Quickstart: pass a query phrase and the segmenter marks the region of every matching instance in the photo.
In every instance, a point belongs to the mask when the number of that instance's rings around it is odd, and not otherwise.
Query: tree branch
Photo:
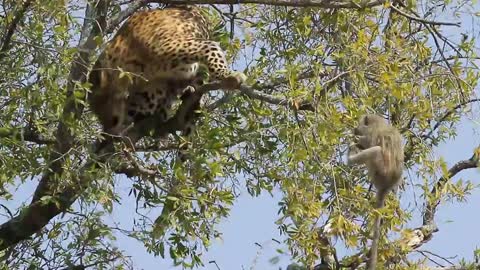
[[[156,3],[171,4],[192,4],[190,5],[199,4],[260,4],[280,6],[305,7],[335,8],[344,8],[359,9],[373,7],[381,5],[385,3],[385,0],[372,0],[362,1],[359,4],[357,1],[345,0],[139,0],[132,3],[135,4],[138,2]]]
[[[447,175],[446,175],[439,179],[430,192],[430,196],[426,196],[435,198],[431,201],[427,201],[427,206],[423,218],[423,226],[430,226],[434,225],[434,217],[438,206],[441,200],[441,194],[439,194],[445,185],[449,180],[452,177],[463,170],[468,169],[477,168],[479,163],[478,155],[474,154],[469,160],[464,160],[459,162],[449,169]]]
[[[108,34],[112,33],[119,24],[120,24],[139,9],[151,2],[151,0],[137,0],[132,3],[124,10],[108,21],[107,26],[104,33]]]
[[[406,13],[398,8],[394,5],[389,6],[396,12],[405,17],[412,20],[432,25],[443,25],[460,27],[462,23],[458,22],[447,22],[433,21],[421,18],[414,15],[411,15]]]
[[[41,145],[47,144],[51,144],[55,143],[55,140],[46,137],[33,130],[27,128],[18,130],[18,129],[10,127],[0,127],[0,138],[10,138],[16,140],[31,142]]]
[[[60,156],[58,161],[53,161],[49,171],[44,174],[38,186],[30,205],[21,211],[21,213],[0,226],[0,250],[3,250],[21,241],[26,239],[47,225],[49,221],[57,215],[67,210],[76,200],[85,189],[87,189],[91,181],[91,173],[92,168],[98,168],[100,163],[105,163],[113,154],[112,147],[113,140],[109,140],[105,142],[97,142],[94,152],[98,158],[94,160],[91,156],[90,159],[83,167],[78,170],[78,177],[72,183],[56,193],[52,193],[53,189],[49,187],[55,184],[56,177],[60,177],[63,172],[62,164],[63,166],[64,157]],[[219,83],[212,83],[201,87],[188,98],[184,100],[174,116],[165,122],[155,126],[156,136],[162,136],[182,129],[185,124],[185,114],[189,113],[192,107],[205,92],[221,87]],[[153,123],[157,122],[154,115],[140,122],[129,131],[130,138],[126,138],[133,145],[147,133],[144,131],[149,129]],[[142,174],[151,176],[153,172],[134,163],[134,168],[123,168],[123,172],[135,175]],[[58,148],[62,151],[66,149]],[[59,140],[64,137],[58,137]]]
[[[3,59],[6,54],[6,52],[10,47],[12,37],[18,25],[24,16],[29,7],[33,4],[33,0],[26,0],[21,6],[16,13],[13,18],[13,19],[7,27],[6,32],[2,39],[2,44],[0,50],[0,60]]]
[[[343,0],[331,1],[333,0],[135,0],[128,7],[110,20],[109,21],[104,33],[109,34],[113,32],[115,28],[131,15],[141,8],[151,3],[166,4],[189,4],[193,5],[198,4],[261,4],[279,6],[306,7],[335,8],[344,8],[359,9],[379,6],[385,3],[385,0],[376,0],[364,1],[361,3],[356,3],[355,1]]]
[[[84,20],[84,24],[82,28],[82,33],[80,39],[79,52],[76,58],[73,62],[68,79],[67,90],[67,101],[63,109],[61,120],[59,122],[56,133],[56,143],[53,150],[50,153],[50,159],[51,165],[40,181],[35,191],[32,202],[39,200],[43,195],[49,195],[55,186],[55,175],[62,175],[64,167],[63,163],[67,157],[66,153],[72,149],[75,138],[70,132],[68,122],[79,119],[83,111],[83,105],[77,103],[74,99],[74,92],[77,82],[83,83],[86,82],[89,64],[89,59],[97,47],[95,39],[104,29],[106,24],[105,15],[107,11],[107,0],[98,0],[98,4],[94,8],[90,3],[85,10],[86,18],[91,17],[98,18],[94,21]],[[87,30],[91,27],[91,31]]]
[[[57,188],[56,179],[61,176],[64,170],[64,162],[68,155],[67,154],[71,149],[75,139],[69,130],[67,122],[78,119],[83,111],[83,106],[74,102],[73,95],[76,82],[85,82],[88,69],[88,60],[96,47],[95,37],[101,32],[101,28],[105,26],[106,0],[99,0],[97,10],[90,5],[87,5],[85,17],[92,17],[99,18],[99,22],[84,21],[82,32],[79,43],[80,51],[73,63],[69,76],[67,87],[67,101],[64,107],[63,113],[56,132],[56,141],[55,145],[50,153],[49,161],[50,165],[42,177],[35,191],[31,204],[21,211],[19,215],[6,222],[0,226],[0,251],[27,238],[42,228],[54,217],[68,208],[76,199],[80,193],[79,191],[83,190],[81,185],[87,183],[85,174],[80,176],[78,181],[79,185],[68,186],[65,190],[54,195],[53,191]],[[88,163],[84,168],[89,169],[94,163]],[[92,28],[89,35],[88,28]]]

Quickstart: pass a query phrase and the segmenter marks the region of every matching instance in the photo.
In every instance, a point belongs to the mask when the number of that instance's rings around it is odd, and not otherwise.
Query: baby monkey
[[[357,127],[353,130],[357,138],[356,144],[350,152],[348,158],[348,165],[359,164],[363,164],[367,167],[369,176],[373,184],[377,190],[376,197],[376,208],[383,208],[386,197],[389,191],[398,186],[402,180],[402,175],[404,158],[404,154],[401,134],[396,128],[388,124],[382,117],[376,115],[368,114],[361,117]],[[381,219],[379,215],[375,220],[373,231],[373,238],[370,253],[370,257],[367,263],[367,269],[372,270],[376,269],[378,243],[380,236],[380,229]]]

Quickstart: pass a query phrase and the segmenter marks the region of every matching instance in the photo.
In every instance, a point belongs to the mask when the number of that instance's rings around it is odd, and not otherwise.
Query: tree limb
[[[67,101],[64,107],[62,118],[59,123],[56,133],[56,142],[50,154],[49,160],[50,165],[42,177],[35,191],[31,204],[21,211],[19,215],[6,222],[0,226],[0,251],[27,238],[42,228],[54,217],[58,214],[66,210],[76,199],[82,189],[75,185],[69,186],[62,193],[52,194],[56,187],[56,177],[60,177],[64,170],[63,164],[68,152],[73,147],[74,138],[71,134],[67,123],[71,118],[76,119],[80,117],[83,110],[83,106],[76,104],[73,98],[73,94],[76,82],[85,82],[88,69],[88,59],[95,49],[96,45],[94,38],[101,32],[101,28],[105,26],[106,0],[99,0],[99,4],[97,10],[88,4],[85,18],[92,14],[96,15],[91,17],[99,18],[98,23],[85,20],[84,23],[79,43],[80,51],[72,65],[67,86]],[[80,176],[78,183],[85,183],[85,176]],[[88,29],[93,25],[90,35]],[[92,165],[91,163],[87,165],[88,170]]]
[[[385,3],[385,0],[373,0],[361,1],[359,4],[357,1],[345,0],[139,0],[134,2],[135,5],[138,2],[156,3],[171,4],[241,4],[260,4],[280,6],[305,7],[335,8],[344,8],[359,9],[373,7],[381,5]]]
[[[445,185],[449,180],[452,177],[463,170],[468,169],[477,168],[479,163],[478,155],[474,154],[469,160],[464,160],[459,162],[449,169],[447,175],[439,179],[430,192],[430,196],[434,198],[432,201],[427,201],[427,205],[423,217],[423,226],[430,226],[434,225],[434,217],[437,208],[441,200],[441,195],[439,194]]]
[[[78,177],[62,190],[55,193],[49,187],[55,183],[56,177],[60,177],[63,172],[62,166],[64,158],[60,157],[58,161],[53,161],[49,171],[45,173],[40,182],[30,205],[21,211],[21,213],[0,226],[0,250],[3,250],[21,241],[26,239],[47,225],[49,221],[57,215],[67,210],[76,200],[89,185],[92,179],[89,172],[94,168],[98,168],[98,164],[106,162],[113,154],[112,147],[112,141],[96,143],[94,152],[98,158],[94,160],[92,157],[82,168],[78,170]],[[182,123],[185,124],[185,114],[189,112],[193,104],[206,92],[220,87],[220,83],[212,83],[200,87],[190,98],[183,101],[175,115],[166,122],[155,125],[156,136],[162,136],[182,129]],[[155,116],[152,116],[143,120],[137,125],[129,131],[130,138],[128,138],[132,145],[148,133],[144,133],[146,129],[151,127],[152,123],[156,123]],[[150,174],[153,172],[138,168],[124,168],[124,172],[134,175],[143,174]],[[58,148],[62,151],[66,149]]]
[[[13,19],[7,27],[6,32],[2,39],[2,43],[0,49],[0,60],[4,58],[6,54],[6,52],[10,47],[12,37],[18,25],[24,16],[29,7],[33,4],[34,0],[26,0],[17,11],[13,18]]]
[[[55,175],[61,175],[63,172],[63,163],[66,157],[66,153],[72,149],[74,142],[74,138],[69,129],[68,123],[71,119],[78,120],[83,112],[83,105],[77,103],[74,99],[74,92],[77,82],[86,83],[89,64],[89,59],[97,47],[95,39],[103,30],[106,24],[105,15],[107,11],[107,0],[99,0],[95,8],[91,4],[87,5],[85,17],[93,17],[99,19],[94,21],[85,20],[82,29],[82,34],[80,38],[79,52],[76,58],[73,62],[67,85],[67,101],[63,109],[62,117],[58,125],[56,133],[56,143],[53,149],[50,153],[50,164],[49,169],[45,173],[35,191],[32,201],[32,203],[38,200],[43,196],[51,193],[55,185]],[[87,29],[92,28],[90,32]]]
[[[132,3],[124,10],[108,21],[107,26],[104,33],[108,34],[112,33],[119,24],[120,24],[139,9],[151,2],[151,0],[137,0]]]
[[[112,33],[118,25],[139,9],[151,3],[166,4],[192,4],[190,5],[199,4],[261,4],[279,6],[306,7],[335,8],[345,8],[358,9],[379,6],[385,3],[385,0],[376,0],[364,1],[361,3],[356,3],[355,1],[345,0],[339,0],[335,1],[329,0],[135,0],[126,9],[122,11],[110,20],[109,21],[105,30],[106,35]]]
[[[396,12],[405,17],[411,20],[432,25],[443,25],[460,27],[461,26],[460,22],[449,22],[433,21],[418,17],[417,16],[408,14],[398,8],[394,5],[389,6]]]
[[[10,138],[14,140],[24,141],[31,142],[41,145],[47,144],[51,144],[55,143],[55,140],[46,137],[33,130],[27,128],[18,130],[18,129],[10,127],[0,127],[0,138]]]

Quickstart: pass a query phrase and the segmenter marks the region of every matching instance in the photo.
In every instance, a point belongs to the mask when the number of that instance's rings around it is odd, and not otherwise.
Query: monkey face
[[[367,135],[369,131],[369,126],[363,124],[363,122],[360,122],[358,126],[353,129],[353,133],[356,137],[363,136]]]
[[[355,139],[356,147],[361,150],[362,150],[366,149],[370,147],[369,135],[372,127],[375,121],[370,121],[375,119],[372,119],[369,115],[365,115],[358,121],[358,126],[353,129],[353,134],[355,135]]]
[[[353,130],[353,133],[355,136],[359,136],[363,135],[364,132],[362,132],[363,129],[359,127],[355,127]]]
[[[363,150],[367,148],[368,148],[366,142],[366,137],[364,134],[364,130],[361,129],[357,127],[353,129],[353,132],[354,136],[353,140],[355,144],[355,147],[359,149],[359,150]]]

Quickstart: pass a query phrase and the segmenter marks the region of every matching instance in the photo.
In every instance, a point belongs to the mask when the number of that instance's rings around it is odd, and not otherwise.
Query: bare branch
[[[180,4],[250,4],[260,4],[280,6],[305,7],[335,8],[344,8],[359,9],[373,7],[381,5],[385,3],[385,0],[370,0],[358,2],[359,1],[343,0],[149,0],[148,3]],[[134,2],[135,5],[138,2],[145,2],[145,0],[139,0]]]
[[[333,1],[331,0],[135,0],[128,7],[110,20],[109,21],[106,28],[105,33],[108,34],[113,32],[115,28],[136,11],[150,3],[169,4],[230,4],[230,5],[237,4],[260,4],[280,6],[305,7],[336,8],[345,8],[358,9],[379,6],[386,2],[385,0],[377,0],[365,1],[361,3],[356,3],[356,1],[342,0]]]
[[[412,20],[432,25],[443,25],[460,27],[462,23],[458,22],[449,22],[433,21],[421,18],[414,15],[411,15],[406,13],[398,8],[394,5],[389,6],[396,12],[405,17]]]
[[[249,97],[255,99],[260,100],[272,104],[286,106],[298,110],[315,111],[315,106],[308,101],[295,101],[277,97],[271,95],[263,93],[265,92],[255,90],[251,87],[244,85],[242,85],[240,89],[242,94],[244,94]],[[339,74],[323,83],[323,92],[329,89],[332,85],[334,83],[343,77],[350,73],[350,71],[346,71]],[[268,88],[274,85],[279,85],[280,83],[276,81],[276,82],[264,85]],[[263,86],[258,87],[254,87],[258,89]],[[310,78],[312,75],[309,73],[305,74],[310,74]]]
[[[158,175],[158,171],[151,169],[145,167],[136,160],[128,150],[126,150],[125,149],[124,154],[129,162],[132,164],[136,172],[136,175],[142,175],[150,177],[154,177],[154,176]]]
[[[478,99],[473,99],[466,101],[462,102],[446,112],[437,122],[428,134],[421,136],[427,138],[431,136],[435,130],[437,130],[442,123],[451,115],[462,107],[471,103],[478,102],[480,101],[480,99],[476,98]]]
[[[107,26],[104,33],[108,34],[112,33],[119,24],[120,24],[131,15],[141,8],[148,4],[152,0],[139,0],[135,1],[131,4],[124,10],[122,11],[110,20],[108,21]]]

